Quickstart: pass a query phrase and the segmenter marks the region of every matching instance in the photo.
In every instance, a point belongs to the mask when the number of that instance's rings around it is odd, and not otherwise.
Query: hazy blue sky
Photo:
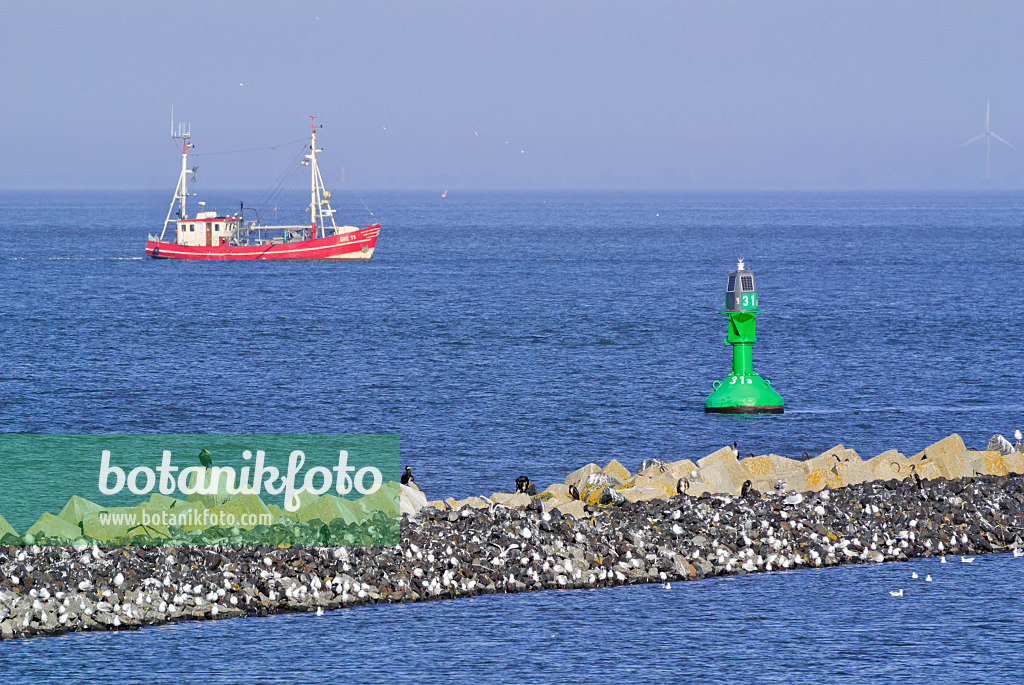
[[[296,148],[224,156],[210,153],[275,145],[305,137],[310,113],[321,117],[327,186],[339,186],[341,171],[356,188],[532,188],[769,189],[1024,187],[1024,2],[481,2],[34,2],[3,0],[0,33],[0,188],[160,188],[172,193],[180,160],[169,137],[170,111],[190,122],[205,188],[268,188]],[[1019,149],[992,143],[992,182],[985,183],[985,142],[959,150],[958,144],[983,131],[987,99],[992,101],[992,129]]]

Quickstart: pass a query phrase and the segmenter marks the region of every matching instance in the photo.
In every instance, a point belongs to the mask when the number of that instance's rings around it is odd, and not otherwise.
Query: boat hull
[[[146,246],[146,254],[157,259],[193,259],[214,260],[237,259],[321,259],[344,260],[369,260],[372,256],[380,229],[380,223],[350,233],[301,241],[243,246],[193,246],[148,239]]]

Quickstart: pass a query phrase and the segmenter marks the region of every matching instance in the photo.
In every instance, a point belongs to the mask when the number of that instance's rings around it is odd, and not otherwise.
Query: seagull
[[[1024,557],[1024,550],[1023,550],[1019,548],[1014,548],[1013,551],[1013,555],[1015,558]]]
[[[1022,440],[1024,440],[1024,436],[1019,428],[1014,432],[1014,436],[1017,442],[1016,445],[1018,448],[1021,444]]]
[[[932,580],[931,576],[930,575],[926,575],[925,580],[927,582],[931,582]]]
[[[324,611],[322,607],[318,607],[317,610],[316,614],[318,617],[323,615]]]
[[[903,595],[903,590],[902,588],[896,591],[889,591],[889,594],[894,597],[902,597]]]
[[[802,494],[798,493],[794,493],[785,499],[784,503],[788,505],[797,505],[801,503],[804,498]]]
[[[667,582],[662,585],[663,590],[664,589],[669,590],[671,589],[671,583],[669,582]]]
[[[912,571],[912,578],[915,579],[919,578],[919,575],[918,575],[915,570],[913,573]]]
[[[246,85],[242,82],[240,82],[239,85],[240,87]]]
[[[961,556],[961,562],[966,563],[972,563],[975,559],[975,557],[967,557]]]
[[[942,555],[940,559],[940,562],[943,563],[947,563],[945,555]]]

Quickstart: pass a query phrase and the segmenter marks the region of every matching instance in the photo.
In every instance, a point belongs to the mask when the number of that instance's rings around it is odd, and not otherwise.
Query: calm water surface
[[[451,193],[444,201],[435,194],[397,193],[364,196],[375,218],[353,200],[344,221],[384,223],[376,256],[367,264],[191,263],[142,259],[145,236],[163,221],[170,193],[0,193],[0,432],[398,432],[404,457],[431,498],[507,490],[522,472],[543,486],[583,463],[617,458],[632,470],[643,457],[697,458],[736,439],[742,453],[816,454],[840,442],[868,457],[893,447],[910,454],[955,431],[973,448],[1024,425],[1019,336],[1024,259],[1021,236],[1024,194],[733,194]],[[98,681],[179,675],[185,662],[213,670],[210,682],[309,681],[303,672],[352,668],[357,680],[442,681],[448,668],[478,682],[611,680],[844,681],[966,682],[1012,682],[1005,656],[1020,648],[1019,565],[993,557],[949,575],[897,603],[882,591],[909,573],[907,565],[796,573],[656,587],[509,597],[344,611],[320,618],[297,616],[170,627],[127,634],[84,635],[0,646],[0,655],[23,680],[83,669]],[[787,413],[776,417],[707,416],[701,410],[712,383],[730,371],[722,305],[726,276],[740,256],[756,271],[761,307],[753,366],[784,395]],[[245,193],[206,195],[210,207],[234,208]]]

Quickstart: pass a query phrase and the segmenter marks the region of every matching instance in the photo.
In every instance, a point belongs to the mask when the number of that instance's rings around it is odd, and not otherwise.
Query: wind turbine
[[[984,132],[962,143],[959,147],[962,148],[970,144],[983,138],[986,140],[986,180],[990,180],[991,140],[993,138],[1015,150],[1014,146],[995,133],[990,130],[990,101],[988,99],[986,109],[986,120]]]

